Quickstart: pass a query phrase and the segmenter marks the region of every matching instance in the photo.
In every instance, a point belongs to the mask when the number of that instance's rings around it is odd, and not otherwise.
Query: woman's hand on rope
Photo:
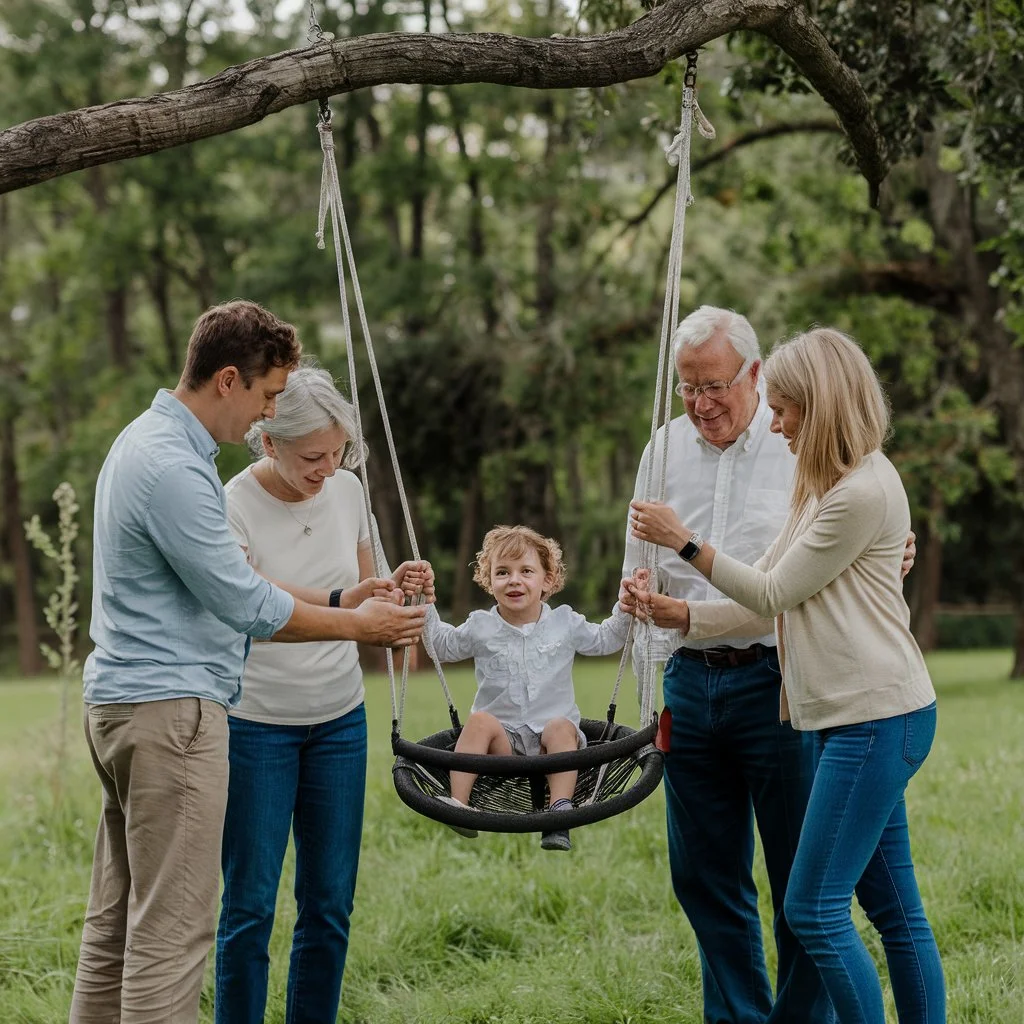
[[[668,548],[677,552],[688,542],[693,531],[681,523],[675,511],[665,503],[655,502],[632,501],[630,507],[630,521],[631,531],[634,538]]]
[[[648,621],[661,628],[676,629],[685,634],[689,631],[690,620],[688,604],[685,600],[677,599],[649,590],[649,570],[639,569],[634,572],[633,576],[622,579],[619,594],[619,605],[622,611],[635,617],[641,621]]]
[[[433,604],[436,600],[434,583],[435,579],[431,564],[427,561],[404,561],[395,571],[393,578],[395,585],[401,589],[405,598],[411,603]]]

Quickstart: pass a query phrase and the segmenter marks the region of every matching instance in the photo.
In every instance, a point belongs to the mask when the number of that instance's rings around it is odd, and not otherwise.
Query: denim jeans
[[[268,725],[230,717],[230,779],[222,852],[224,886],[216,949],[216,1024],[263,1024],[267,992],[270,939],[281,872],[290,828],[294,830],[296,855],[295,896],[297,908],[288,979],[286,1024],[335,1024],[347,950],[359,855],[365,791],[367,736],[365,711],[362,705],[337,720],[309,726]]]
[[[818,762],[811,796],[785,902],[785,913],[791,927],[817,964],[842,1024],[885,1024],[881,987],[876,968],[851,919],[853,892],[882,939],[900,1024],[943,1024],[946,1018],[944,981],[938,949],[924,911],[912,864],[904,791],[929,752],[935,732],[936,712],[934,703],[925,709],[896,717],[824,730],[817,734]]]
[[[737,667],[713,668],[676,653],[666,664],[663,701],[672,715],[671,747],[665,758],[665,775],[669,858],[674,891],[696,934],[702,966],[705,1024],[830,1024],[835,1018],[816,967],[789,929],[781,911],[813,777],[813,737],[779,721],[780,671],[774,650],[759,662]],[[774,1000],[766,966],[752,869],[755,818],[764,850],[774,912],[774,936],[778,954],[777,995]]]

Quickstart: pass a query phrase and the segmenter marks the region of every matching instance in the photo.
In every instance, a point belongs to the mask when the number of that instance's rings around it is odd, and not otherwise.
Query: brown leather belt
[[[703,663],[709,667],[736,667],[754,663],[764,658],[776,648],[757,643],[747,648],[736,648],[724,646],[701,649],[695,649],[684,647],[678,648],[674,653]]]

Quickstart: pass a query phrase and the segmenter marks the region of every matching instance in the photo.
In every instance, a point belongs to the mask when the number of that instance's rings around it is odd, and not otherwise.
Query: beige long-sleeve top
[[[815,730],[891,717],[924,708],[936,698],[923,657],[909,629],[909,610],[903,597],[900,572],[910,521],[908,501],[897,470],[881,452],[875,451],[800,516],[791,515],[775,542],[753,567],[717,551],[710,581],[733,600],[691,604],[690,635],[702,638],[750,633],[754,618],[775,619],[783,668],[781,715],[800,730]]]

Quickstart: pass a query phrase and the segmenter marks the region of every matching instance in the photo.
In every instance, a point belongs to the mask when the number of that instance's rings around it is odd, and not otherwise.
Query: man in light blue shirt
[[[414,643],[423,627],[425,608],[402,608],[399,589],[392,600],[364,600],[393,586],[392,581],[368,580],[344,592],[344,608],[335,593],[274,585],[253,571],[227,525],[224,493],[214,463],[220,442],[240,442],[254,420],[273,416],[276,400],[301,352],[295,329],[252,302],[236,301],[209,309],[195,324],[182,377],[175,391],[159,391],[150,408],[123,430],[111,448],[98,479],[95,504],[92,636],[95,646],[83,670],[87,742],[103,788],[103,804],[70,1020],[74,1024],[119,1020],[120,1024],[187,1024],[197,1020],[204,965],[214,935],[221,835],[227,790],[227,708],[238,701],[245,655],[251,638],[284,641],[354,640],[381,646]]]

